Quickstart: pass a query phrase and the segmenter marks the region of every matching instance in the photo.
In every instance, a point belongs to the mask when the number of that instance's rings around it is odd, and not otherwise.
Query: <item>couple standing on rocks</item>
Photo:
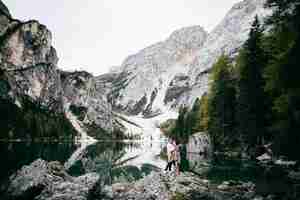
[[[180,173],[179,168],[180,158],[179,145],[177,145],[175,140],[171,139],[169,139],[167,145],[167,158],[168,156],[167,164],[165,170],[166,171],[171,171],[172,169],[173,164],[175,168],[176,175],[179,175]]]

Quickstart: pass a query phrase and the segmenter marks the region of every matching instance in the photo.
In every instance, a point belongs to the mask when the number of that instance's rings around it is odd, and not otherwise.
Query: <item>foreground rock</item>
[[[189,200],[199,199],[208,200],[267,200],[284,199],[299,200],[300,192],[300,169],[296,169],[285,175],[281,174],[274,168],[268,172],[263,173],[267,178],[264,187],[260,186],[258,181],[257,183],[229,180],[219,183],[203,178],[206,176],[199,176],[189,172],[182,173],[176,177],[174,172],[168,173],[159,171],[153,172],[146,176],[134,182],[115,183],[109,186],[105,186],[100,182],[104,181],[95,173],[89,173],[79,177],[72,177],[67,174],[63,166],[58,162],[49,162],[39,159],[29,165],[24,167],[10,177],[5,196],[0,196],[1,200],[29,199],[42,200],[86,200],[100,199],[107,200]],[[286,182],[280,179],[286,179]],[[278,180],[281,180],[279,184]]]
[[[212,183],[208,180],[198,177],[191,173],[183,173],[176,177],[174,173],[168,174],[161,172],[152,172],[151,174],[134,183],[117,183],[105,188],[108,195],[107,199],[122,200],[126,200],[130,199],[135,200],[148,200],[152,199],[159,200],[192,199],[226,199],[251,199],[260,198],[256,196],[254,190],[256,186],[252,183],[235,182],[231,181],[225,182],[220,185]]]
[[[96,173],[91,173],[75,178],[68,175],[65,170],[63,166],[58,162],[49,162],[39,159],[29,165],[23,167],[18,171],[10,177],[9,183],[6,190],[6,195],[0,199],[28,199],[51,200],[57,199],[61,200],[68,199],[80,200],[87,199],[89,193],[94,186],[98,182],[99,177]]]

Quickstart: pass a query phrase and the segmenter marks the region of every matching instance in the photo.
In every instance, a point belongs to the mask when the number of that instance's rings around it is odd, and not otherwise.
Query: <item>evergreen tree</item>
[[[298,32],[299,34],[300,24],[300,0],[267,0],[265,7],[270,8],[273,10],[273,14],[267,19],[267,23],[268,25],[272,25],[273,30],[275,29],[283,31],[283,30],[288,29],[293,32]]]
[[[212,83],[210,91],[208,111],[209,113],[209,117],[208,128],[214,145],[216,149],[220,149],[224,147],[228,144],[225,139],[233,133],[234,121],[234,116],[235,92],[230,74],[230,70],[232,67],[230,63],[229,58],[223,55],[219,59],[213,67],[213,70],[211,75]]]
[[[266,91],[273,97],[273,111],[276,119],[273,123],[273,132],[276,137],[275,143],[277,148],[277,153],[286,155],[293,159],[300,159],[298,152],[300,140],[300,136],[299,132],[300,126],[300,82],[298,76],[300,72],[299,60],[300,50],[300,0],[268,0],[265,6],[272,8],[274,11],[272,16],[267,19],[267,24],[271,26],[270,36],[268,36],[268,41],[266,46],[269,53],[269,60],[268,65],[265,71],[266,83]]]
[[[181,143],[185,143],[188,138],[188,134],[186,130],[187,130],[186,123],[186,118],[188,110],[187,107],[181,107],[179,110],[179,115],[176,121],[176,124],[174,132],[175,132],[175,137],[174,139]]]
[[[201,101],[197,98],[194,103],[192,108],[189,114],[190,117],[187,120],[187,122],[190,122],[190,129],[191,134],[196,133],[201,131],[200,122],[201,118],[200,113],[201,105]]]
[[[200,120],[199,127],[200,131],[208,131],[209,116],[209,112],[208,108],[209,102],[208,95],[206,92],[202,97],[200,103]]]
[[[244,140],[250,147],[254,147],[255,145],[262,144],[264,140],[265,130],[265,105],[264,101],[265,97],[264,90],[264,80],[262,74],[266,62],[265,57],[264,51],[262,47],[262,43],[263,31],[260,24],[258,17],[256,16],[251,28],[248,39],[245,43],[237,61],[237,66],[239,75],[238,86],[238,102],[237,111],[238,131],[241,133]]]

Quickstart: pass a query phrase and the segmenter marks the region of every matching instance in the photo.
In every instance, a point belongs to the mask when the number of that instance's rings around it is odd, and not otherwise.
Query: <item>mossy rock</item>
[[[157,172],[161,170],[157,167],[153,165],[149,164],[143,164],[141,167],[141,172],[146,175],[149,175],[152,171],[156,171]]]
[[[178,192],[175,192],[175,193],[171,198],[170,200],[188,200],[186,196],[186,195],[183,194]]]
[[[115,179],[118,179],[119,177],[123,177],[127,180],[125,181],[131,182],[139,179],[142,178],[142,173],[140,169],[138,167],[134,166],[122,166],[124,167],[120,167],[113,169],[112,174]]]

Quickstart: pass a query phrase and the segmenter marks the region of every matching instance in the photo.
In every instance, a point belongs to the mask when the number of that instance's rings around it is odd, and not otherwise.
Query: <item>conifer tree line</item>
[[[209,91],[196,101],[191,109],[181,108],[178,119],[170,125],[167,133],[178,139],[186,141],[189,135],[198,132],[205,131],[210,134],[215,150],[239,149],[252,154],[260,146],[271,144],[274,155],[283,155],[291,159],[300,160],[300,35],[300,0],[267,0],[265,7],[273,10],[273,14],[265,19],[261,19],[256,16],[251,27],[248,39],[243,45],[237,57],[233,59],[225,55],[221,56],[213,66],[210,76],[211,81]]]

